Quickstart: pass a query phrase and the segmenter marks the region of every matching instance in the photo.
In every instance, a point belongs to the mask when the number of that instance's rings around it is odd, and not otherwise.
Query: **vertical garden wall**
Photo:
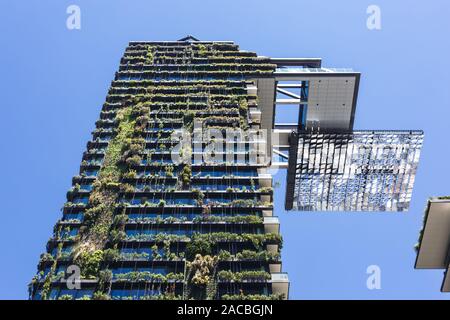
[[[267,59],[250,52],[240,51],[235,44],[226,42],[133,42],[126,50],[104,104],[92,138],[84,152],[79,175],[73,178],[73,186],[62,209],[62,217],[57,224],[38,265],[38,272],[30,284],[30,299],[282,299],[281,295],[272,290],[271,273],[280,263],[281,236],[268,232],[263,218],[272,212],[272,188],[260,185],[259,174],[267,165],[250,162],[251,148],[246,140],[226,144],[223,153],[231,155],[222,162],[208,163],[196,160],[206,149],[209,142],[197,141],[180,145],[173,135],[183,129],[191,134],[200,126],[202,130],[213,129],[223,132],[258,129],[261,125],[249,117],[249,108],[258,109],[256,96],[249,94],[247,89],[256,78],[270,76],[275,68]],[[73,290],[66,280],[79,267],[80,287]],[[182,163],[173,162],[174,151],[186,161]]]

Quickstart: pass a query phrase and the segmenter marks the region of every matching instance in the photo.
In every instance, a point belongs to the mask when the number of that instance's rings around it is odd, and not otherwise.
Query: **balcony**
[[[258,179],[260,187],[272,187],[272,176],[271,174],[263,173],[259,173],[258,175]]]
[[[265,232],[268,233],[280,234],[280,225],[278,217],[264,217],[264,221],[263,221]]]
[[[273,261],[269,262],[269,265],[268,265],[270,273],[272,274],[281,273],[282,268],[282,264],[280,259],[277,261]]]
[[[273,210],[262,210],[262,216],[265,217],[272,217],[273,215]]]
[[[261,116],[262,112],[259,110],[254,108],[250,108],[249,113],[250,120],[254,123],[260,123],[261,121]]]
[[[257,87],[253,85],[248,85],[247,88],[247,94],[250,95],[257,95]]]
[[[272,292],[275,294],[283,294],[285,300],[288,299],[289,293],[289,281],[287,273],[272,273],[271,276],[272,288]]]

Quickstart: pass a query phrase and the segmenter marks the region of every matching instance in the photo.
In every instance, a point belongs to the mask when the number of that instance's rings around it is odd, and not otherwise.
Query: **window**
[[[82,212],[77,212],[75,213],[64,213],[62,220],[64,221],[75,220],[82,221],[84,216],[84,213]]]
[[[146,296],[150,296],[157,295],[163,293],[159,290],[155,289],[146,288],[144,289],[115,289],[111,290],[111,297],[114,299],[127,299],[132,298],[130,299],[136,300],[140,299]]]
[[[74,299],[79,299],[85,297],[85,296],[92,297],[93,291],[92,289],[87,289],[73,290],[61,288],[53,288],[50,293],[49,297],[51,298],[49,299],[55,299],[55,300],[62,296],[66,295],[70,295]]]

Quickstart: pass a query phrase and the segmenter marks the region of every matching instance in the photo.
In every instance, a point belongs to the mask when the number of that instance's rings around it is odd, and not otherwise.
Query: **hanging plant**
[[[184,188],[188,188],[191,182],[192,174],[191,166],[187,164],[185,164],[181,172],[181,177],[182,187]]]
[[[81,252],[75,260],[76,264],[80,267],[82,278],[92,279],[97,277],[99,271],[100,265],[103,260],[103,250],[97,250],[90,252]]]

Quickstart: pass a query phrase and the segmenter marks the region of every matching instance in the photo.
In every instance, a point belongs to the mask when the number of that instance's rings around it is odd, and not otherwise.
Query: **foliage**
[[[194,122],[194,117],[195,113],[192,111],[188,111],[184,114],[183,119],[184,128],[190,132],[194,131],[193,130]]]
[[[115,216],[113,221],[113,225],[120,227],[125,225],[128,219],[128,216],[125,214],[119,214]]]
[[[188,262],[188,267],[190,271],[191,277],[189,280],[192,284],[199,286],[206,285],[211,279],[211,275],[214,268],[215,268],[218,261],[217,257],[212,257],[208,255],[202,256],[201,254],[197,254],[192,262]]]
[[[226,294],[221,297],[224,300],[283,300],[285,295],[281,294],[259,295],[246,295],[242,293],[241,294],[231,295]]]
[[[77,263],[80,268],[82,277],[87,278],[97,278],[100,266],[103,260],[103,250],[96,250],[94,251],[87,251],[81,252],[78,256],[75,262]]]
[[[55,258],[49,253],[43,253],[45,254],[41,254],[40,261],[40,263],[50,262],[54,262],[55,260]]]
[[[190,260],[194,259],[195,258],[197,254],[204,255],[211,255],[212,253],[212,242],[210,241],[206,241],[201,237],[193,237],[191,241],[186,245],[186,258]]]
[[[263,223],[263,219],[261,217],[254,215],[246,215],[226,216],[204,215],[200,216],[198,216],[193,219],[193,222],[218,222],[239,223],[259,224]]]
[[[108,294],[101,292],[97,292],[99,291],[95,292],[94,293],[92,297],[93,300],[110,300],[111,298]]]
[[[110,232],[109,239],[112,244],[116,244],[119,242],[124,241],[127,237],[126,233],[124,231],[120,230],[111,230]]]
[[[218,256],[219,260],[225,261],[230,260],[231,260],[232,256],[230,252],[225,250],[220,250]]]
[[[176,294],[169,292],[165,292],[167,293],[164,293],[156,295],[150,295],[141,297],[140,300],[182,300],[183,298],[183,297],[175,295]]]
[[[252,250],[244,250],[233,255],[228,251],[224,250],[220,250],[218,257],[219,257],[219,260],[225,261],[234,260],[243,261],[247,260],[266,261],[275,261],[280,258],[280,254],[276,252],[272,252],[265,250],[256,251]]]
[[[145,58],[146,59],[145,62],[147,64],[153,64],[154,60],[153,49],[151,46],[148,46],[147,51]]]
[[[173,165],[166,165],[165,168],[165,175],[168,177],[173,177],[173,172],[174,168]]]
[[[131,167],[132,166],[136,166],[140,165],[142,160],[141,156],[137,155],[133,155],[133,156],[127,158],[125,162],[126,162],[127,165]]]
[[[130,253],[124,253],[120,254],[120,258],[123,260],[149,260],[150,255],[148,254],[150,253],[144,252],[139,253],[137,252],[134,252]]]
[[[184,187],[188,187],[190,184],[192,175],[192,171],[190,165],[186,164],[183,168],[181,172],[181,176],[182,186]]]
[[[124,282],[128,281],[133,282],[139,282],[143,281],[154,282],[158,282],[165,283],[169,281],[184,281],[184,273],[169,273],[165,275],[158,273],[154,273],[147,271],[132,271],[132,272],[117,274],[115,276],[117,281]]]
[[[198,53],[200,57],[206,57],[208,52],[208,50],[206,46],[207,45],[201,44],[199,44],[198,49]]]
[[[120,254],[118,250],[116,249],[108,248],[110,249],[106,249],[103,251],[103,255],[104,261],[109,262],[113,262],[119,260],[120,256]]]
[[[232,272],[227,270],[223,270],[218,272],[218,275],[219,279],[223,280],[239,282],[246,281],[259,281],[270,280],[271,278],[271,274],[267,272],[263,271],[252,271]]]
[[[81,235],[81,240],[76,250],[75,256],[79,261],[84,262],[86,258],[94,257],[98,256],[99,250],[103,249],[105,244],[108,239],[108,234],[113,222],[113,213],[116,208],[117,193],[116,188],[111,190],[110,185],[117,185],[120,181],[121,175],[125,173],[125,169],[120,164],[122,150],[133,134],[134,122],[131,116],[132,109],[128,107],[117,112],[116,119],[118,126],[117,134],[109,143],[105,155],[104,163],[99,173],[99,176],[93,187],[90,198],[90,203],[92,207],[88,210],[88,218],[85,224],[89,227]],[[98,268],[92,268],[89,264],[85,274],[91,277],[95,277],[94,272],[98,272]]]
[[[225,232],[217,232],[215,233],[194,233],[192,238],[192,242],[205,242],[209,244],[209,245],[213,245],[220,241],[229,241],[244,242],[248,241],[252,243],[256,248],[260,248],[264,242],[276,242],[281,247],[282,243],[282,239],[280,235],[272,233],[259,234],[255,234],[247,233],[240,234]]]
[[[159,207],[164,207],[166,205],[166,201],[162,199],[161,199],[158,204]]]
[[[101,270],[98,274],[98,291],[96,292],[105,292],[105,291],[110,289],[110,285],[113,277],[112,272],[111,270],[107,269],[103,270]]]

